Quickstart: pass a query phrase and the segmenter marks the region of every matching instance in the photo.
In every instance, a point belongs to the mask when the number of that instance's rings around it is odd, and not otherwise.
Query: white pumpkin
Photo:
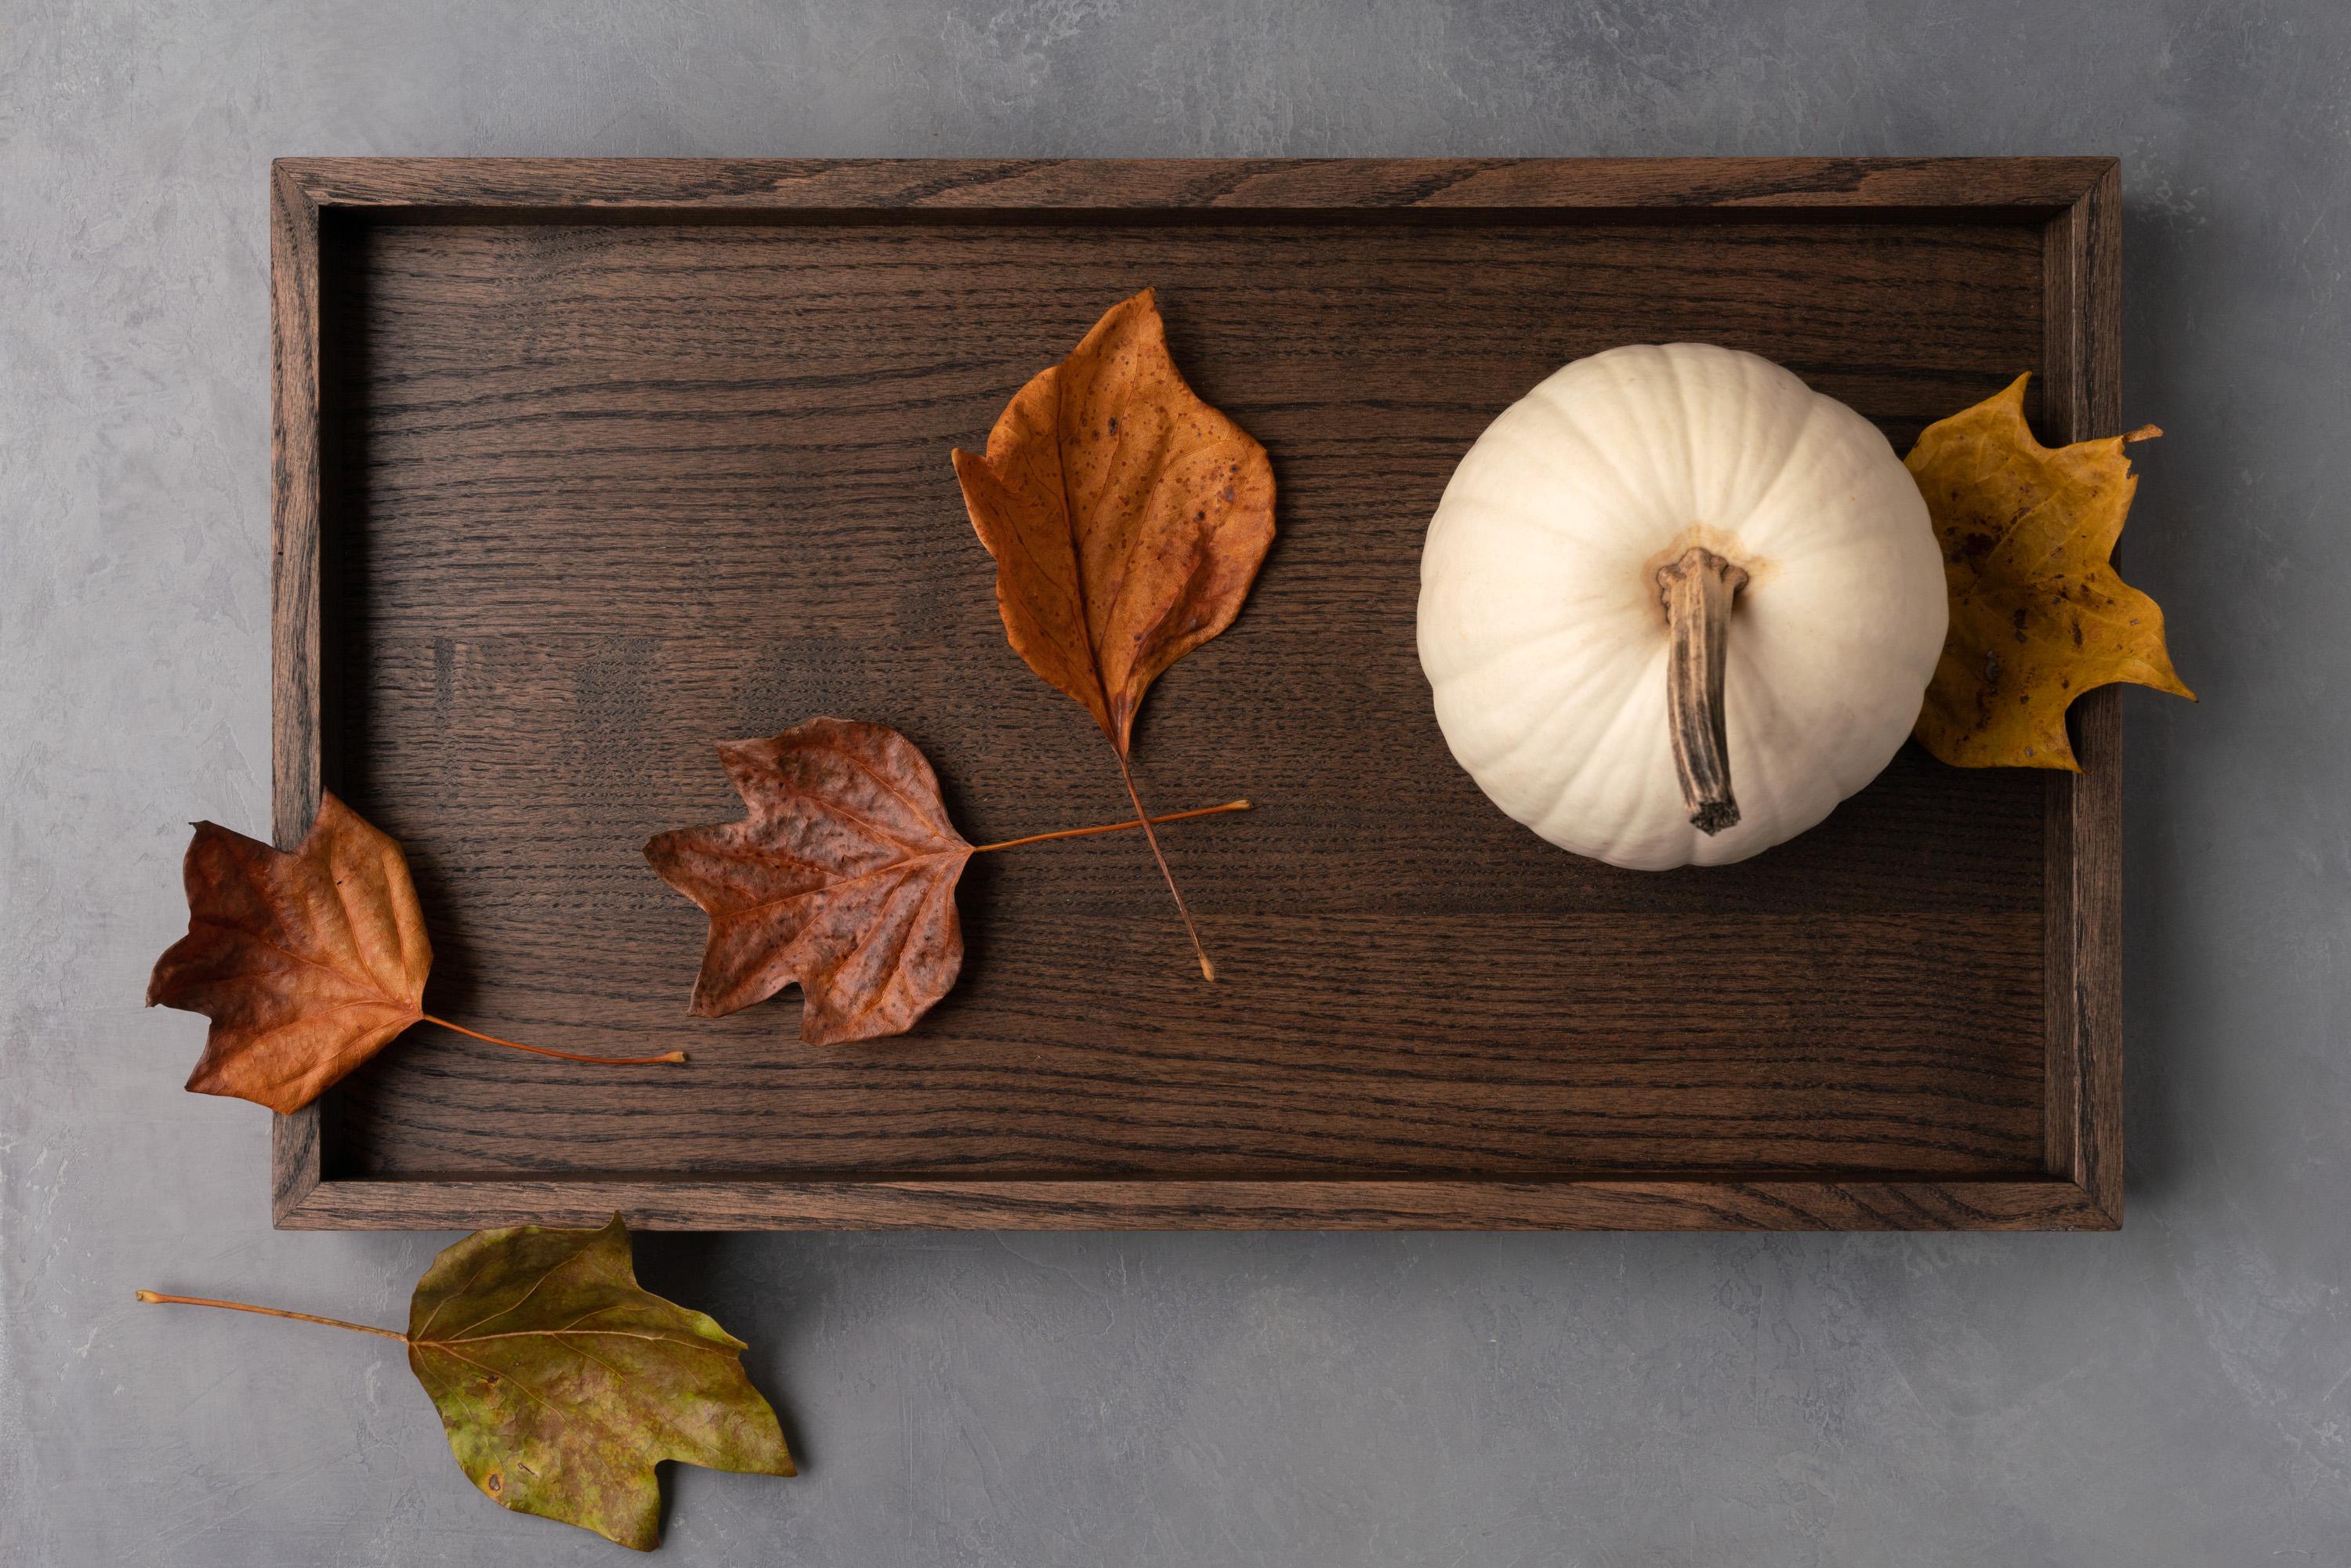
[[[1417,643],[1441,728],[1455,756],[1497,806],[1556,845],[1623,866],[1647,870],[1739,861],[1806,831],[1880,772],[1911,730],[1945,638],[1948,611],[1942,560],[1920,493],[1884,437],[1861,415],[1761,357],[1706,344],[1621,347],[1566,365],[1498,417],[1458,465],[1429,527],[1423,557]]]

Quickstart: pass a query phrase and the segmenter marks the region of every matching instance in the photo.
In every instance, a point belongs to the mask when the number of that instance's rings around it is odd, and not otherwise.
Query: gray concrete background
[[[1620,5],[912,0],[862,6],[714,0],[569,5],[0,0],[0,1562],[14,1564],[563,1563],[617,1561],[617,1547],[491,1506],[456,1471],[426,1401],[387,1343],[235,1315],[132,1306],[134,1285],[246,1296],[392,1324],[441,1236],[282,1236],[266,1226],[262,1113],[180,1092],[203,1021],[138,1006],[148,965],[183,925],[175,877],[188,819],[267,823],[266,161],[285,153],[1136,154],[2114,152],[2126,167],[2127,419],[2162,423],[2130,535],[2130,573],[2169,608],[2179,665],[2205,703],[2128,700],[2129,1222],[2116,1237],[944,1237],[647,1239],[643,1275],[738,1331],[808,1466],[797,1482],[674,1472],[667,1561],[839,1564],[2173,1565],[2351,1563],[2351,1147],[2346,1052],[2346,615],[2351,10],[2331,0],[2105,5],[2013,0],[1821,0]]]

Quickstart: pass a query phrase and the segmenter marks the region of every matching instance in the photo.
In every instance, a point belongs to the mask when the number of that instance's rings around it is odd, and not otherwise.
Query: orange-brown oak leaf
[[[198,822],[183,866],[191,928],[157,960],[146,1001],[202,1013],[212,1019],[204,1051],[186,1086],[193,1092],[242,1097],[287,1114],[308,1103],[423,1018],[422,999],[432,956],[420,907],[402,851],[396,842],[326,793],[316,821],[299,848],[290,854],[210,822]]]
[[[797,980],[806,998],[800,1034],[809,1045],[824,1045],[903,1033],[954,986],[964,950],[954,892],[973,850],[949,821],[932,768],[911,741],[883,725],[819,717],[769,738],[719,743],[718,755],[750,814],[738,821],[661,833],[645,845],[645,857],[663,879],[696,902],[710,916],[708,939],[690,1011],[721,1017],[767,998]]]
[[[1916,737],[1938,759],[1961,767],[2034,767],[2079,770],[2064,728],[2065,709],[2083,692],[2115,682],[2131,682],[2194,699],[2174,671],[2166,647],[2162,612],[2151,598],[2124,583],[2109,562],[2137,487],[2120,435],[2047,449],[2032,435],[2023,414],[2024,375],[2001,392],[1923,431],[1906,462],[1927,503],[1945,559],[1950,613],[1947,641],[1915,728]]]

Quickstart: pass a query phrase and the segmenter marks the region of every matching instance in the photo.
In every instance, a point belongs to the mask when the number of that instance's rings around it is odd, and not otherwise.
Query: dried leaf
[[[963,956],[955,890],[970,855],[1144,827],[1142,821],[1054,830],[987,844],[967,844],[947,818],[935,774],[918,748],[893,729],[873,724],[818,717],[768,739],[718,744],[719,756],[751,813],[740,821],[657,834],[643,852],[657,873],[710,914],[710,929],[690,1011],[719,1017],[766,999],[797,979],[806,998],[801,1029],[807,1044],[826,1045],[904,1032],[953,987]],[[1250,801],[1239,800],[1154,817],[1154,824],[1249,810]]]
[[[946,813],[935,775],[916,747],[887,726],[816,717],[768,739],[720,743],[719,758],[751,814],[739,821],[660,833],[644,849],[655,872],[709,913],[711,927],[690,1010],[719,1017],[758,1002],[798,980],[807,999],[800,1033],[813,1046],[902,1033],[948,991],[958,975],[963,949],[954,891],[972,851]]]
[[[1148,686],[1172,664],[1232,623],[1272,541],[1274,484],[1265,450],[1233,422],[1193,393],[1174,365],[1150,288],[1108,310],[1065,361],[1029,380],[992,427],[984,457],[957,450],[951,456],[974,528],[998,565],[997,601],[1010,643],[1036,673],[1084,706],[1111,743],[1136,817],[1148,821],[1128,767],[1134,720]],[[1156,840],[1146,824],[1146,838],[1207,979],[1216,975]]]
[[[186,1086],[190,1091],[246,1098],[286,1114],[299,1109],[423,1018],[422,998],[432,956],[418,901],[400,846],[328,793],[302,845],[290,854],[210,822],[198,822],[183,866],[191,929],[158,959],[146,1001],[202,1013],[212,1019],[205,1050]]]
[[[478,1232],[441,1252],[415,1287],[407,1337],[411,1367],[436,1405],[458,1464],[485,1493],[507,1508],[574,1523],[638,1551],[659,1543],[658,1463],[668,1458],[723,1470],[784,1476],[796,1474],[776,1416],[741,1368],[744,1346],[710,1319],[643,1291],[634,1280],[629,1231],[617,1214],[599,1231],[523,1227]]]
[[[1134,717],[1151,682],[1180,658],[1234,621],[1273,538],[1273,478],[1265,450],[1229,419],[1194,395],[1173,363],[1151,289],[1110,309],[1064,361],[1036,375],[1016,395],[990,433],[985,457],[957,450],[952,457],[975,530],[998,564],[998,604],[1011,643],[1036,673],[1084,706],[1123,758],[1129,750]]]
[[[738,1472],[789,1476],[796,1473],[774,1411],[747,1379],[738,1357],[745,1347],[707,1317],[643,1291],[634,1279],[629,1231],[618,1214],[600,1230],[522,1227],[477,1232],[441,1252],[415,1286],[406,1334],[364,1323],[234,1301],[136,1291],[139,1301],[218,1308],[329,1326],[402,1342],[413,1372],[436,1406],[458,1464],[484,1492],[505,1507],[581,1526],[639,1551],[659,1544],[658,1463],[671,1459]]]
[[[627,1058],[585,1055],[490,1036],[421,1010],[432,956],[415,892],[400,846],[328,793],[303,844],[290,854],[209,822],[198,823],[183,868],[190,912],[190,932],[157,960],[146,1000],[211,1016],[206,1049],[185,1087],[193,1092],[237,1096],[290,1115],[354,1070],[413,1024],[424,1021],[499,1046],[561,1060],[617,1067],[684,1062],[682,1051]]]
[[[2120,436],[2049,450],[2033,437],[2023,416],[2024,375],[2001,392],[1924,431],[1906,462],[1927,502],[1945,557],[1950,609],[1949,631],[1914,734],[1936,758],[1963,767],[2035,767],[2079,770],[2064,727],[2065,708],[2084,691],[2124,680],[2194,699],[2171,668],[2158,605],[2121,580],[2109,560],[2137,487]]]

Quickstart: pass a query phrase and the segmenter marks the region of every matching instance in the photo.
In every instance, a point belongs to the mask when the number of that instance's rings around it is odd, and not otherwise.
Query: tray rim
[[[359,157],[277,159],[271,165],[273,835],[282,848],[299,844],[320,795],[319,235],[323,222],[1001,221],[1029,211],[1052,216],[1393,215],[1411,221],[1521,215],[1562,221],[1719,221],[1738,217],[2034,222],[2043,224],[2045,329],[2042,384],[2046,434],[2067,444],[2120,431],[2120,162],[2110,157],[1532,159],[789,160]],[[2049,773],[2044,792],[2044,973],[2048,1092],[2042,1175],[1994,1180],[1916,1179],[1894,1172],[1814,1176],[1761,1172],[1577,1174],[1555,1179],[815,1179],[628,1176],[327,1179],[317,1103],[272,1122],[273,1223],[281,1229],[409,1229],[600,1223],[617,1210],[639,1228],[2108,1230],[2122,1224],[2120,687],[2086,692],[2070,713],[2082,774]]]

